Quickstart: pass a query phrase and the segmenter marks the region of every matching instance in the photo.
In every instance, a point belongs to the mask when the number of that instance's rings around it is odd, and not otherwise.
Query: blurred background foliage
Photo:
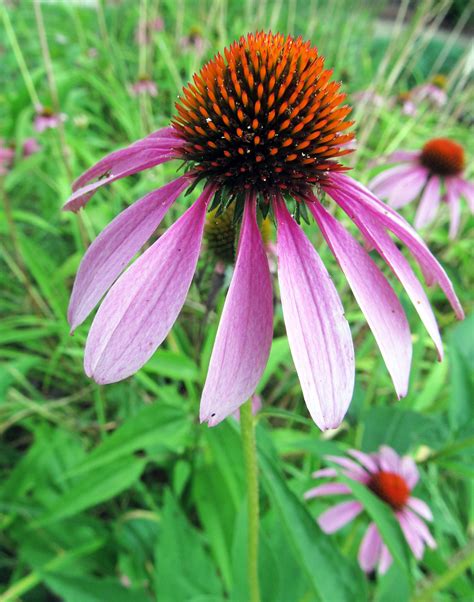
[[[15,155],[0,182],[1,287],[0,306],[0,600],[90,602],[159,600],[205,602],[248,599],[245,569],[245,482],[238,422],[230,418],[212,430],[197,423],[200,394],[232,266],[216,287],[214,256],[204,248],[195,281],[183,311],[166,342],[139,373],[124,382],[105,387],[96,386],[83,374],[82,357],[88,326],[82,326],[71,338],[65,314],[75,272],[87,245],[124,206],[173,177],[177,166],[168,164],[100,190],[80,218],[60,212],[73,178],[103,155],[169,123],[179,91],[205,61],[242,34],[259,29],[302,35],[316,44],[354,104],[358,152],[346,160],[363,183],[377,172],[372,161],[398,148],[418,149],[430,136],[450,136],[465,146],[473,176],[472,4],[461,1],[386,2],[301,0],[129,0],[41,3],[42,29],[37,6],[27,0],[3,2],[0,32],[0,139]],[[428,292],[443,331],[447,360],[438,364],[433,346],[401,288],[391,280],[402,299],[413,331],[414,355],[409,395],[398,401],[373,338],[341,272],[314,227],[307,230],[337,284],[350,322],[356,346],[357,384],[348,416],[339,431],[322,435],[309,418],[289,352],[279,303],[275,310],[275,337],[269,363],[257,392],[263,399],[257,429],[261,475],[262,528],[260,558],[262,599],[266,601],[361,600],[469,600],[474,580],[468,565],[473,553],[473,470],[472,367],[474,351],[472,235],[473,220],[465,211],[458,240],[448,241],[447,210],[442,209],[434,226],[423,234],[452,279],[469,317],[458,325],[439,288]],[[429,502],[435,517],[432,529],[439,548],[427,552],[420,563],[404,552],[384,577],[365,576],[357,565],[357,550],[367,522],[366,515],[334,536],[324,536],[313,519],[329,504],[324,499],[303,503],[303,492],[311,486],[311,472],[322,465],[322,455],[355,447],[371,452],[384,442],[420,462],[419,496]],[[415,116],[404,115],[400,95],[439,74],[445,75],[448,103],[442,108],[420,105]],[[37,134],[33,128],[36,102],[65,116],[62,126]],[[157,84],[157,97],[131,94],[131,86],[145,76]],[[186,197],[172,208],[158,235],[194,197]],[[384,103],[356,102],[358,91],[379,93]],[[34,135],[41,150],[24,158],[21,145]],[[406,550],[396,529],[388,546]]]

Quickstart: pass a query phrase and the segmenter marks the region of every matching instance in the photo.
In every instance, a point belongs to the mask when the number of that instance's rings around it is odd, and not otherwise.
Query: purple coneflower
[[[41,146],[35,137],[30,137],[25,140],[23,144],[22,151],[24,157],[27,157],[41,150]]]
[[[432,512],[424,501],[411,495],[419,479],[418,469],[412,458],[407,456],[399,457],[393,449],[383,445],[376,454],[367,454],[357,450],[349,450],[349,454],[359,463],[345,457],[327,456],[328,460],[340,466],[342,474],[363,484],[391,508],[397,519],[407,542],[416,558],[421,559],[425,546],[435,548],[436,544],[423,519],[432,521]],[[361,568],[370,573],[377,565],[381,575],[387,571],[392,561],[390,553],[383,541],[375,523],[371,522],[361,543],[358,557]],[[361,513],[364,508],[359,501],[346,501],[336,505],[319,516],[318,523],[324,532],[332,533],[340,529]],[[335,481],[316,486],[305,494],[305,499],[333,495],[347,495],[351,493],[350,487],[343,483]],[[324,468],[313,473],[314,478],[337,477],[339,472],[333,468]]]
[[[36,114],[34,120],[34,127],[39,134],[47,129],[56,129],[61,122],[65,121],[66,117],[64,114],[57,114],[53,112],[53,110],[47,107],[39,106],[36,111]]]
[[[152,97],[156,97],[158,93],[156,83],[147,76],[141,76],[139,80],[130,87],[130,92],[132,96],[146,95],[146,94]]]
[[[447,203],[451,218],[449,237],[454,238],[459,230],[460,220],[460,198],[464,197],[468,202],[471,212],[474,212],[474,185],[464,178],[465,157],[463,147],[453,140],[442,138],[437,138],[428,141],[420,151],[396,151],[386,158],[386,163],[398,163],[402,164],[382,172],[373,179],[369,186],[377,195],[387,198],[388,202],[394,209],[398,209],[412,202],[422,192],[414,223],[416,228],[424,227],[432,223],[442,199]],[[445,190],[444,196],[442,192],[443,185]]]
[[[113,181],[176,158],[186,163],[185,175],[143,197],[113,220],[90,246],[78,270],[68,314],[72,330],[82,323],[109,288],[90,329],[85,352],[85,372],[99,383],[112,383],[128,377],[144,365],[167,336],[184,303],[196,268],[208,208],[224,210],[231,204],[241,224],[235,268],[218,329],[201,402],[200,418],[213,426],[228,416],[252,395],[266,365],[272,340],[273,317],[272,290],[268,262],[257,220],[271,212],[277,224],[278,273],[283,311],[291,350],[309,412],[321,429],[334,428],[341,422],[352,397],[354,378],[354,350],[350,331],[339,296],[317,252],[290,212],[305,216],[307,209],[314,216],[350,283],[378,343],[399,396],[406,395],[412,351],[409,325],[401,304],[379,268],[364,249],[318,200],[324,192],[343,208],[403,284],[442,356],[442,345],[433,312],[421,284],[387,231],[391,231],[409,248],[422,267],[429,284],[439,283],[460,318],[464,314],[446,273],[408,223],[363,186],[347,176],[335,158],[352,151],[340,147],[354,136],[341,133],[352,124],[345,120],[351,108],[341,105],[344,97],[316,49],[302,39],[262,33],[244,36],[204,66],[176,103],[178,115],[172,125],[105,157],[77,180],[65,208],[74,211],[84,206],[96,190]],[[123,270],[156,229],[168,209],[185,189],[201,181],[205,188],[191,207],[120,276]]]

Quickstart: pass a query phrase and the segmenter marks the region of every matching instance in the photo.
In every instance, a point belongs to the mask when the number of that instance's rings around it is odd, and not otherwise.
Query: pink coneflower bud
[[[417,559],[422,558],[425,547],[435,548],[436,544],[424,521],[431,521],[433,517],[428,505],[422,500],[411,495],[418,481],[419,475],[415,462],[409,456],[401,457],[390,447],[383,445],[377,453],[367,454],[354,449],[348,452],[354,459],[328,455],[326,459],[341,468],[325,468],[314,473],[314,478],[336,477],[341,473],[353,480],[362,483],[380,499],[389,506],[399,523],[408,544]],[[377,567],[382,575],[387,571],[392,562],[390,553],[379,532],[375,523],[371,523],[362,539],[358,557],[361,568],[368,573]],[[357,501],[345,501],[334,506],[319,516],[318,523],[326,533],[332,533],[340,529],[364,511],[363,505]],[[340,482],[334,481],[317,486],[305,494],[305,499],[334,495],[341,495],[345,497],[351,494],[350,486]]]
[[[345,98],[317,50],[301,38],[261,32],[242,37],[205,65],[180,95],[172,124],[123,149],[111,153],[77,179],[64,209],[76,211],[84,206],[99,187],[173,159],[184,162],[184,175],[147,195],[121,213],[90,246],[79,268],[67,314],[73,330],[80,325],[110,288],[95,317],[85,348],[85,372],[101,384],[122,380],[141,368],[165,339],[183,306],[197,265],[208,210],[224,210],[233,202],[240,233],[234,271],[219,325],[201,401],[200,418],[212,426],[229,416],[254,393],[269,357],[273,327],[273,292],[267,256],[257,220],[272,215],[277,226],[277,243],[279,291],[290,347],[310,414],[322,430],[339,426],[350,402],[354,383],[354,352],[350,329],[337,291],[319,255],[297,222],[313,217],[346,276],[374,334],[399,397],[407,393],[412,351],[410,328],[400,301],[373,259],[320,200],[325,194],[344,210],[401,281],[442,356],[442,346],[434,315],[420,282],[388,232],[392,232],[410,249],[431,284],[438,282],[461,319],[464,314],[445,271],[407,222],[366,188],[348,176],[338,159],[352,150],[340,148],[353,138],[347,118],[351,108],[342,104]],[[168,209],[185,189],[203,183],[203,190],[191,207],[124,272],[120,274],[157,228]]]
[[[370,184],[371,189],[380,196],[387,198],[390,205],[397,209],[406,205],[415,200],[422,193],[415,218],[415,228],[422,228],[430,224],[435,218],[441,199],[447,203],[450,213],[451,220],[449,234],[451,238],[455,237],[459,229],[461,216],[460,209],[460,200],[463,196],[467,201],[471,211],[474,212],[474,185],[464,177],[465,155],[463,147],[455,141],[445,138],[435,138],[427,142],[420,151],[397,151],[386,158],[387,163],[399,163],[402,164],[384,171],[374,178]],[[442,193],[443,185],[445,190],[444,197]]]
[[[37,132],[41,133],[47,129],[53,129],[57,128],[59,124],[65,120],[65,114],[55,114],[51,108],[47,107],[38,107],[36,115],[34,119],[34,126]]]
[[[37,152],[41,149],[41,146],[35,137],[30,137],[25,140],[23,144],[22,152],[24,157],[27,157]]]
[[[130,87],[130,92],[132,96],[147,95],[152,97],[156,97],[158,93],[156,83],[150,79],[146,76],[143,76],[135,83]]]

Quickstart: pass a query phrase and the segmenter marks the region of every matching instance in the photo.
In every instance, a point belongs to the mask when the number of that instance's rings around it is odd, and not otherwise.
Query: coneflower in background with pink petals
[[[419,479],[419,472],[413,459],[408,456],[400,457],[391,447],[382,446],[377,453],[367,454],[357,450],[349,450],[348,453],[352,458],[327,455],[326,459],[332,463],[338,465],[338,469],[334,468],[326,468],[316,471],[312,476],[317,479],[337,477],[339,472],[351,479],[360,482],[390,507],[399,523],[406,540],[415,557],[421,559],[426,546],[435,548],[436,544],[425,522],[433,519],[431,510],[424,501],[411,494]],[[387,571],[392,562],[392,557],[376,525],[373,521],[367,529],[361,543],[358,556],[359,564],[364,571],[371,572],[376,566],[381,574]],[[318,523],[323,531],[330,533],[336,532],[357,517],[365,509],[359,501],[351,500],[339,503],[322,513],[318,518]],[[317,486],[306,492],[305,499],[335,495],[350,496],[352,490],[344,482],[332,481]]]
[[[446,201],[450,214],[450,222],[449,237],[454,238],[459,230],[461,215],[460,200],[463,196],[467,200],[471,213],[474,212],[474,185],[464,177],[465,155],[463,147],[455,141],[444,138],[437,138],[428,141],[420,151],[396,151],[384,159],[387,164],[396,163],[400,164],[378,174],[369,184],[369,188],[380,197],[385,198],[394,209],[399,209],[415,200],[421,195],[414,223],[417,230],[427,226],[435,219],[441,200]]]

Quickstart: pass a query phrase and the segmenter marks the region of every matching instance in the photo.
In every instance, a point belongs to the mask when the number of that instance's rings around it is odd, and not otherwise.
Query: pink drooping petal
[[[353,501],[349,501],[338,504],[321,514],[318,518],[318,523],[321,529],[326,533],[332,533],[340,529],[355,518],[358,515],[362,512],[363,506],[359,502]]]
[[[290,215],[283,202],[277,201],[274,206],[278,227],[277,245],[278,259],[278,273],[282,306],[290,347],[307,406],[314,421],[323,430],[337,427],[343,419],[352,396],[354,381],[354,353],[350,330],[337,292],[320,258],[303,232]]]
[[[351,493],[351,489],[344,484],[340,483],[328,483],[315,487],[311,489],[304,494],[304,499],[311,499],[317,497],[333,495],[338,495],[347,494]]]
[[[386,169],[378,174],[369,182],[368,187],[376,194],[383,196],[390,193],[391,187],[399,182],[401,178],[409,174],[411,174],[416,167],[416,164],[410,163],[408,164],[400,165]],[[389,187],[386,190],[385,186]]]
[[[431,511],[428,505],[422,500],[418,498],[414,497],[410,497],[407,504],[410,509],[414,511],[418,514],[423,518],[429,521],[433,521],[433,516]]]
[[[382,273],[367,253],[338,221],[327,212],[316,199],[307,204],[348,281],[356,299],[364,314],[376,340],[394,384],[398,396],[403,397],[407,393],[412,353],[412,346],[410,328],[404,311],[395,293]]]
[[[415,486],[419,479],[419,472],[416,464],[414,460],[409,456],[405,456],[401,458],[400,465],[400,473],[403,477],[411,491]]]
[[[356,460],[370,472],[373,473],[378,471],[378,467],[376,462],[372,456],[361,451],[353,449],[348,450],[348,454],[355,458]]]
[[[339,456],[327,455],[325,459],[338,465],[344,468],[352,474],[356,476],[356,480],[367,480],[368,474],[361,466],[352,460],[348,458]]]
[[[409,263],[383,228],[370,213],[362,211],[357,207],[358,211],[356,215],[356,207],[341,200],[340,205],[353,220],[364,236],[377,251],[393,271],[404,287],[415,308],[437,348],[439,359],[443,358],[443,350],[441,338],[435,317],[429,301],[422,286]]]
[[[378,196],[387,198],[390,205],[397,209],[411,202],[418,196],[422,189],[428,178],[428,171],[423,167],[415,164],[408,167],[402,166],[396,167],[381,173],[369,184],[369,188],[375,192]]]
[[[449,237],[451,240],[455,239],[459,230],[461,216],[460,197],[460,193],[458,185],[458,178],[445,178],[446,194],[446,202],[448,206],[450,214],[450,218]]]
[[[445,293],[459,320],[465,316],[460,303],[455,293],[451,282],[444,270],[431,253],[426,245],[414,229],[396,212],[373,195],[366,187],[343,174],[331,171],[328,177],[331,184],[322,187],[337,203],[346,201],[356,207],[356,213],[363,207],[375,217],[385,227],[393,232],[400,240],[406,244],[418,262],[429,285],[438,282]]]
[[[68,318],[72,332],[82,323],[129,262],[153,233],[171,205],[189,184],[188,178],[182,177],[148,194],[120,213],[99,235],[90,246],[83,258],[76,276],[68,311]]]
[[[312,473],[312,477],[314,478],[335,477],[339,474],[338,473],[335,469],[331,468],[323,468],[325,469],[320,469]]]
[[[198,258],[203,232],[207,204],[215,189],[208,186],[194,204],[142,256],[133,263],[111,288],[95,316],[86,344],[84,365],[86,373],[100,384],[112,383],[126,378],[138,370],[151,356],[167,335],[181,310],[190,286]]]
[[[426,524],[415,514],[409,509],[405,508],[403,511],[403,514],[408,523],[411,527],[412,533],[416,533],[421,539],[424,544],[433,549],[436,548],[436,543],[429,530]]]
[[[384,575],[392,564],[392,557],[387,547],[384,543],[382,546],[379,564],[378,566],[379,574]]]
[[[429,180],[426,186],[420,201],[416,214],[414,224],[416,229],[420,229],[430,224],[435,217],[438,210],[441,197],[440,188],[440,181],[438,176],[432,176]]]
[[[404,511],[402,511],[397,513],[397,517],[401,528],[407,542],[413,553],[416,559],[420,559],[423,555],[424,545],[423,541],[421,537],[417,531],[413,530],[412,526],[408,520]]]
[[[246,200],[237,258],[234,273],[222,314],[210,362],[208,373],[201,400],[200,415],[201,422],[207,421],[211,427],[217,424],[233,412],[253,394],[267,362],[272,340],[273,324],[273,303],[271,279],[266,254],[256,218],[256,199],[251,194]]]
[[[178,138],[158,137],[147,138],[121,150],[113,152],[87,171],[77,179],[73,186],[73,193],[63,206],[63,210],[70,211],[77,211],[86,204],[98,188],[117,180],[163,163],[177,157],[177,150],[182,143]],[[96,182],[91,182],[94,178],[99,178]]]
[[[359,564],[363,571],[368,573],[373,570],[379,561],[383,543],[375,523],[371,523],[367,529],[360,546],[358,554],[358,558]]]
[[[380,447],[378,454],[378,459],[379,465],[383,471],[399,474],[401,470],[401,459],[395,451],[389,446],[384,445]]]
[[[385,163],[392,163],[408,161],[413,161],[418,159],[420,155],[420,151],[414,151],[398,150],[384,157]]]
[[[457,181],[460,193],[467,200],[471,213],[474,213],[474,184],[465,180],[461,177],[457,177]]]
[[[395,209],[399,209],[410,203],[419,196],[428,179],[428,171],[422,167],[416,167],[409,176],[407,176],[400,181],[398,185],[394,187],[388,196],[388,203]]]
[[[76,179],[71,187],[74,192],[92,180],[106,173],[118,163],[124,159],[131,157],[135,153],[143,150],[166,149],[172,144],[180,145],[179,141],[173,128],[167,127],[152,133],[146,137],[135,142],[127,147],[112,152],[107,155]]]

